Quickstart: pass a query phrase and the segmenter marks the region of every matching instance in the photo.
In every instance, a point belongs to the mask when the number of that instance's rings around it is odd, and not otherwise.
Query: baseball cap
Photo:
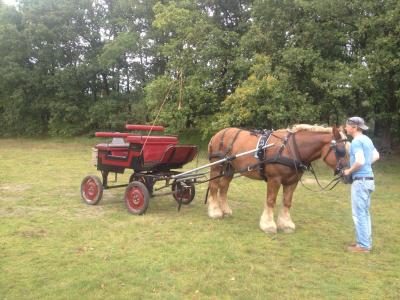
[[[351,118],[347,119],[346,124],[351,125],[355,125],[361,129],[363,130],[367,130],[369,129],[368,126],[366,126],[364,119],[360,117],[355,116],[353,117],[349,117]]]

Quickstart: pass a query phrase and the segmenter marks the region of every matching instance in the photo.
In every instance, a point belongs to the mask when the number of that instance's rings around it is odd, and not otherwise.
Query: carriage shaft
[[[244,152],[221,159],[216,161],[197,168],[175,175],[171,176],[172,179],[178,179],[184,177],[187,175],[203,169],[229,161],[231,161],[237,158],[256,152],[260,150],[261,149],[265,149],[273,146],[274,144],[273,142],[272,144],[268,144],[260,148],[255,148],[255,149]]]

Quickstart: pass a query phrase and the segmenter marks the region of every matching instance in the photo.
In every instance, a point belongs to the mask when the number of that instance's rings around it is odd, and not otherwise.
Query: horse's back
[[[238,128],[233,127],[230,127],[222,129],[212,136],[208,145],[208,150],[209,156],[211,156],[217,152],[215,151],[223,151],[226,143],[230,138],[231,132],[241,130]]]
[[[225,157],[234,155],[242,153],[256,148],[260,135],[251,131],[243,129],[233,127],[229,127],[221,130],[214,135],[211,139],[209,143],[208,148],[209,156],[210,160],[216,158],[220,159]]]

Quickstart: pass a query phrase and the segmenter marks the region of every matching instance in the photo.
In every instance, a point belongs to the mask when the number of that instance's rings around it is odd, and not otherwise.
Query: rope
[[[175,83],[175,81],[172,81],[161,105],[160,109],[159,109],[151,127],[146,138],[142,148],[140,154],[141,155],[144,149],[150,135],[160,114],[160,113],[163,108],[164,104],[165,104],[168,97],[172,88]]]
[[[182,76],[183,72],[181,68],[180,74],[179,72],[180,81],[179,98],[178,109],[179,111],[182,107],[183,99],[183,74]]]

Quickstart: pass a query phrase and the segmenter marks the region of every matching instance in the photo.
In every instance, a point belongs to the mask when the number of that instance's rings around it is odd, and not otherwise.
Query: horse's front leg
[[[276,180],[270,178],[267,184],[267,197],[263,213],[260,220],[260,228],[266,233],[275,233],[277,232],[277,228],[276,224],[274,220],[274,216],[273,212],[276,202],[277,193],[278,193],[280,186],[280,182]]]
[[[286,233],[291,233],[295,231],[295,227],[296,227],[291,218],[290,214],[290,210],[292,202],[293,194],[298,182],[293,183],[295,184],[285,185],[283,187],[283,205],[278,217],[277,223],[278,229],[279,229]]]

